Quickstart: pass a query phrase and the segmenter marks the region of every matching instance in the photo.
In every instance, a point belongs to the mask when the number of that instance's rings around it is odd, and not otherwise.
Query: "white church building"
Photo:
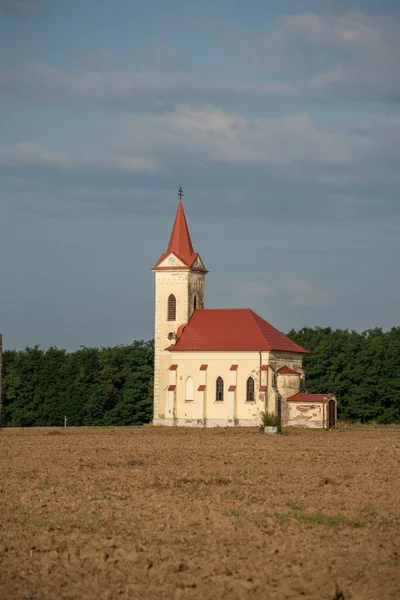
[[[207,270],[199,254],[194,251],[182,201],[180,199],[167,250],[160,257],[153,269],[155,276],[155,355],[154,388],[154,425],[214,427],[241,426],[260,426],[260,412],[265,411],[281,414],[282,425],[314,427],[334,427],[336,423],[336,400],[332,394],[308,394],[305,390],[305,378],[302,366],[303,356],[309,352],[295,343],[249,308],[227,309],[205,308],[205,279]]]

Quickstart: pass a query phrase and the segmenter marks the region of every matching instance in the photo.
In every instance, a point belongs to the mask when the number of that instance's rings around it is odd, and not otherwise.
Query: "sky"
[[[153,337],[154,307],[154,263],[166,249],[178,201],[178,187],[184,188],[184,204],[195,248],[207,266],[206,307],[250,307],[282,331],[305,326],[327,326],[359,330],[400,325],[400,3],[396,0],[201,0],[147,0],[0,0],[0,325],[6,349],[37,345],[74,350],[82,346],[110,346]]]

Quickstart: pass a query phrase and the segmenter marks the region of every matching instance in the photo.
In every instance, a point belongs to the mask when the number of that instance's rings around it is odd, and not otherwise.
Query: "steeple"
[[[205,278],[207,271],[199,255],[194,250],[182,202],[183,190],[179,189],[179,201],[175,218],[167,249],[160,257],[153,270],[155,274],[155,331],[154,338],[155,342],[154,377],[154,420],[168,413],[168,408],[165,403],[165,394],[172,393],[167,391],[173,382],[168,380],[172,370],[170,353],[165,352],[166,348],[174,344],[179,337],[183,327],[187,325],[194,312],[204,308],[205,284]]]
[[[187,268],[195,270],[206,271],[206,270],[198,254],[194,251],[192,242],[181,197],[180,197],[174,223],[166,252],[161,255],[153,270],[160,269],[176,269],[177,266],[181,268]],[[174,263],[170,258],[170,261],[163,265],[162,264],[170,255],[174,255],[179,261]]]

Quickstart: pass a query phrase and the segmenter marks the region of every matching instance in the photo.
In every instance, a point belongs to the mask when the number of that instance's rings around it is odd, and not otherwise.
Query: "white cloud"
[[[320,289],[308,282],[297,278],[285,278],[282,287],[284,293],[288,298],[288,306],[300,308],[315,308],[330,305],[329,293],[325,290]]]
[[[245,75],[239,80],[201,79],[159,69],[136,72],[118,69],[107,49],[96,50],[80,56],[80,63],[90,71],[69,72],[44,63],[31,61],[20,67],[0,70],[0,86],[3,91],[19,92],[28,90],[46,98],[87,100],[101,102],[118,102],[138,100],[144,96],[154,106],[168,98],[195,98],[213,95],[228,95],[271,97],[294,94],[334,100],[333,92],[362,100],[374,98],[398,98],[400,91],[400,70],[397,65],[400,52],[400,18],[396,15],[379,15],[362,13],[326,14],[303,13],[283,16],[266,25],[264,34],[258,36],[244,29],[232,29],[220,23],[211,30],[219,43],[231,44],[245,59],[247,72],[250,58],[252,65],[266,70],[265,83],[246,83]],[[22,13],[36,10],[37,3],[12,0],[0,0],[0,9]],[[210,32],[210,22],[205,22],[202,26]]]
[[[89,148],[81,153],[75,162],[76,167],[85,166],[83,167],[103,168],[111,171],[133,173],[154,173],[163,171],[156,158],[148,156],[141,156],[134,153],[128,154],[105,149],[101,150]]]
[[[126,154],[109,150],[99,150],[95,148],[89,148],[77,151],[69,155],[45,149],[30,141],[20,141],[7,145],[0,145],[0,165],[12,167],[51,167],[71,169],[85,169],[92,168],[120,172],[141,173],[139,172],[152,173],[162,170],[156,160],[150,157],[134,155],[134,153]]]
[[[259,282],[250,281],[243,278],[237,278],[231,282],[230,286],[234,295],[240,299],[246,302],[256,301],[257,299],[261,299],[266,298],[271,296],[272,292],[271,287],[263,283]]]
[[[400,92],[400,71],[397,58],[400,54],[400,19],[398,14],[369,14],[361,12],[348,12],[341,14],[328,14],[303,13],[281,16],[271,23],[266,24],[264,34],[257,35],[244,28],[239,29],[217,21],[210,22],[198,19],[191,24],[212,31],[216,40],[235,49],[240,56],[254,67],[267,71],[270,77],[273,71],[292,79],[293,88],[307,96],[327,98],[332,103],[332,92],[336,91],[343,97],[356,97],[361,101],[377,98],[393,98],[397,100]]]
[[[23,67],[8,68],[0,70],[0,85],[3,91],[14,92],[27,89],[43,96],[51,95],[64,98],[86,99],[100,101],[120,101],[137,99],[143,96],[178,96],[184,93],[191,95],[220,94],[255,95],[266,96],[292,93],[294,88],[289,83],[273,82],[257,85],[219,80],[199,80],[174,73],[121,71],[117,69],[105,68],[104,62],[112,59],[105,50],[106,54],[101,56],[94,54],[81,58],[86,61],[96,62],[97,70],[87,71],[79,73],[67,72],[47,64],[34,61],[27,62]],[[157,99],[152,97],[153,104]]]
[[[333,169],[347,168],[388,155],[392,160],[399,155],[398,138],[400,130],[400,120],[397,115],[387,117],[378,116],[361,119],[357,127],[336,126],[335,130],[317,126],[307,114],[302,113],[270,118],[249,118],[209,106],[198,108],[182,105],[172,111],[161,115],[137,114],[116,118],[109,131],[104,132],[103,139],[83,142],[81,147],[65,153],[44,149],[31,141],[19,141],[7,146],[0,146],[0,164],[12,166],[46,166],[82,169],[103,169],[116,172],[149,173],[159,174],[173,171],[175,166],[190,165],[196,166],[217,163],[232,165],[293,168],[293,172],[288,174],[294,180],[300,173],[303,178],[313,165],[318,168],[329,167]],[[333,186],[343,186],[354,180],[355,175],[346,173],[316,173],[314,177],[316,181]]]
[[[347,174],[322,174],[317,176],[317,181],[322,184],[327,186],[336,187],[346,187],[358,183],[360,180],[360,178],[356,176]]]
[[[161,116],[147,115],[137,115],[121,118],[112,140],[126,152],[131,148],[140,148],[142,153],[149,153],[154,147],[161,156],[182,156],[205,162],[218,161],[234,164],[275,165],[289,165],[303,161],[335,165],[343,165],[352,164],[373,150],[374,144],[369,137],[343,129],[335,131],[319,128],[313,123],[307,114],[284,115],[280,117],[251,119],[208,106],[200,109],[180,105],[175,111]]]
[[[0,164],[8,166],[44,166],[66,167],[70,164],[69,160],[64,154],[47,150],[42,148],[34,142],[26,141],[20,141],[7,145],[0,145]]]
[[[283,46],[289,63],[293,59],[293,65],[298,65],[301,60],[304,68],[310,75],[309,84],[311,91],[331,91],[335,89],[351,91],[357,89],[374,96],[397,94],[400,90],[400,71],[398,67],[398,57],[400,53],[400,21],[396,15],[373,15],[362,13],[351,13],[342,15],[326,15],[306,14],[281,17],[274,25],[273,43]],[[314,55],[319,52],[319,56]]]
[[[84,66],[88,68],[92,68],[100,70],[104,69],[108,69],[113,66],[114,62],[113,56],[109,50],[105,48],[100,48],[100,49],[87,52],[79,55],[78,58],[78,62]]]

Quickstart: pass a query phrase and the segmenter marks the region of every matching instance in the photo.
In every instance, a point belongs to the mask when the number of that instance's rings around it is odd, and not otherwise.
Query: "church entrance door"
[[[331,398],[328,402],[328,427],[331,428],[335,428],[336,426],[336,412],[335,401]]]

